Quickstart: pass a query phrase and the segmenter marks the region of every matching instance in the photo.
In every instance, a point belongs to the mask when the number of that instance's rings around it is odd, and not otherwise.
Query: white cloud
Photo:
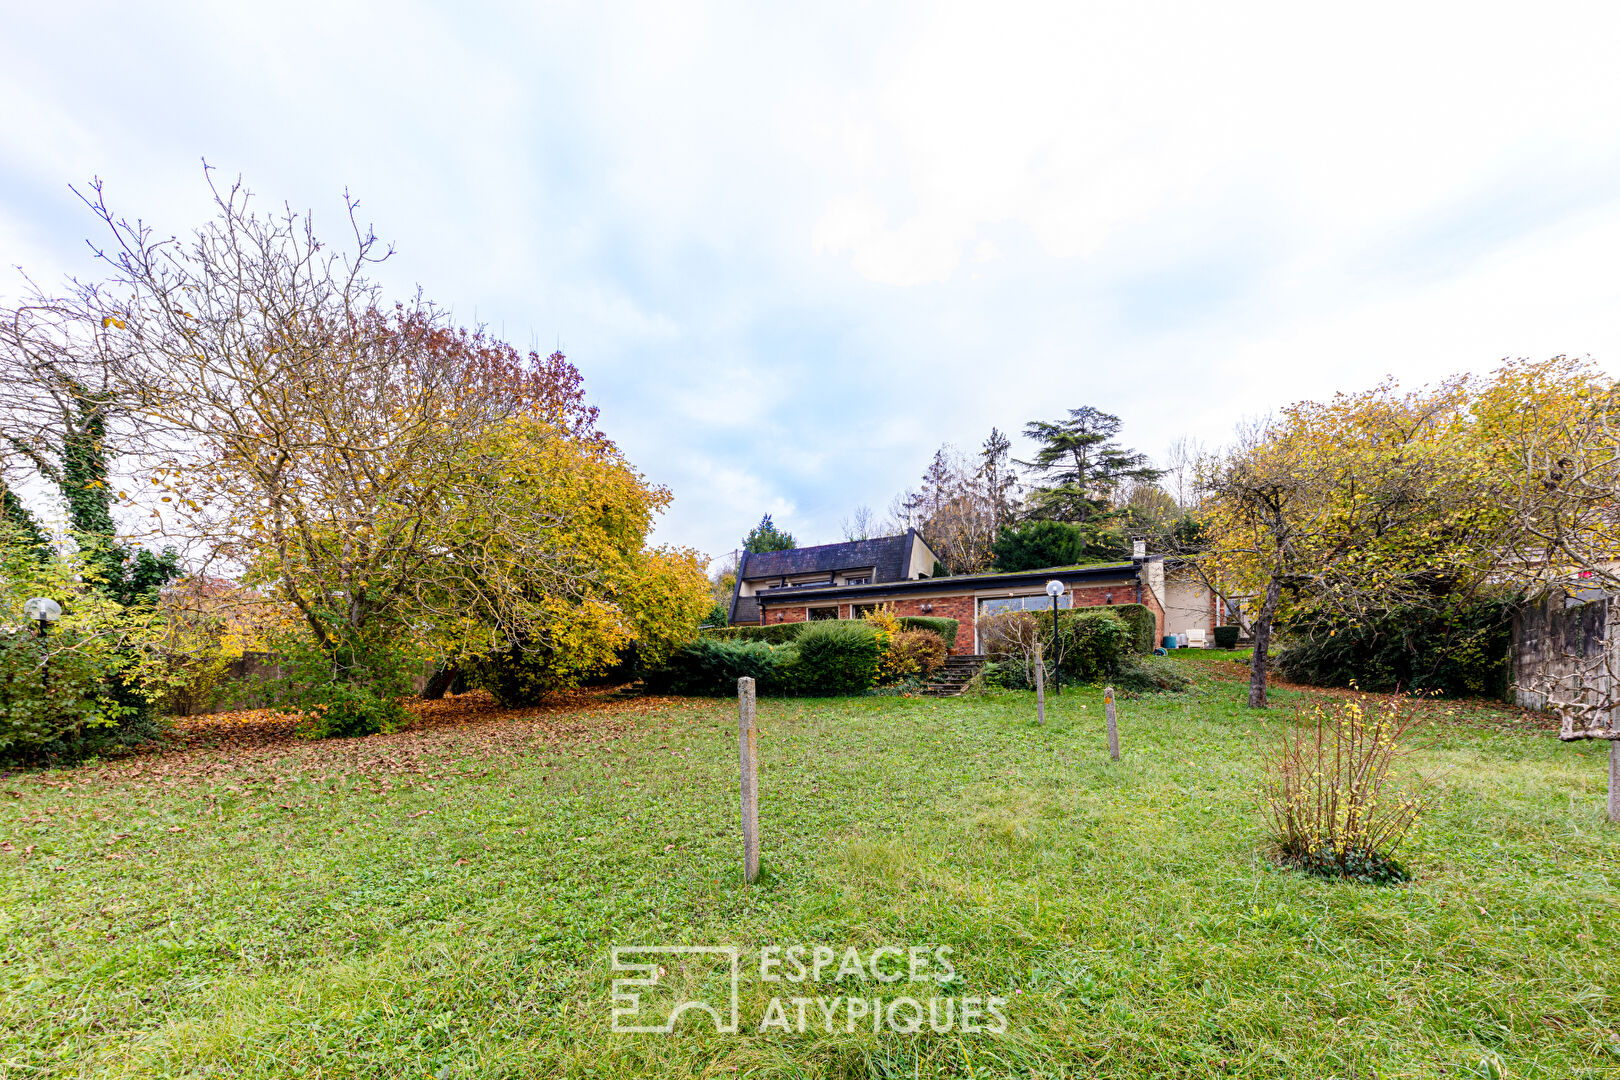
[[[1295,4],[589,5],[298,2],[275,12],[208,3],[35,5],[10,13],[0,48],[0,263],[24,262],[42,278],[85,267],[88,222],[65,188],[100,173],[117,205],[175,231],[207,212],[195,164],[203,154],[271,199],[315,208],[330,229],[345,185],[400,252],[386,273],[394,288],[414,285],[523,346],[565,347],[631,458],[678,496],[660,537],[725,551],[768,509],[806,541],[836,538],[838,518],[914,482],[938,442],[974,446],[986,432],[1090,402],[1123,415],[1128,439],[1152,451],[1184,431],[1218,442],[1238,417],[1391,374],[1415,381],[1525,353],[1620,354],[1614,250],[1620,238],[1620,80],[1613,76],[1620,10],[1609,4],[1316,6]]]

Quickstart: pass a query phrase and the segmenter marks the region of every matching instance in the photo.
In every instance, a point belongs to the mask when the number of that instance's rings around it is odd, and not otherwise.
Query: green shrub
[[[700,636],[709,639],[728,641],[761,641],[773,644],[784,644],[792,641],[811,624],[804,622],[795,622],[766,625],[762,626],[748,625],[702,630]]]
[[[1131,627],[1117,615],[1116,609],[1082,609],[1063,613],[1059,620],[1061,672],[1065,680],[1085,682],[1095,681],[1106,676],[1131,649]],[[1050,620],[1045,620],[1045,625],[1050,628]]]
[[[22,761],[59,757],[67,744],[103,728],[114,728],[133,711],[112,693],[112,681],[118,673],[108,667],[119,660],[94,651],[93,635],[62,627],[42,641],[32,629],[0,630],[0,759]]]
[[[1177,663],[1165,657],[1147,656],[1128,654],[1120,658],[1109,678],[1116,689],[1133,693],[1181,692],[1189,688],[1193,682]]]
[[[944,665],[947,652],[944,640],[930,629],[900,630],[891,636],[880,657],[879,673],[882,684],[888,685],[908,679],[925,678]]]
[[[408,718],[398,695],[381,692],[377,686],[340,682],[328,682],[310,686],[301,696],[300,705],[305,713],[296,733],[305,738],[312,739],[360,736],[398,731],[406,725]]]
[[[959,626],[958,620],[950,618],[926,616],[903,616],[898,619],[902,630],[927,630],[936,633],[944,640],[947,650],[954,649]]]
[[[1157,639],[1157,618],[1151,609],[1142,604],[1127,604],[1111,607],[1111,611],[1126,622],[1131,631],[1131,647],[1136,653],[1149,654],[1159,643]]]
[[[306,738],[350,737],[398,731],[409,721],[400,701],[413,694],[412,677],[426,667],[423,657],[399,634],[379,628],[360,642],[329,648],[316,645],[304,634],[287,632],[271,636],[271,650],[278,660],[279,674],[258,683],[258,690],[271,707],[302,712],[305,718],[297,733]]]
[[[794,643],[798,651],[797,684],[802,693],[831,696],[860,694],[875,684],[881,647],[878,633],[862,620],[825,620],[807,624],[806,629],[798,635]]]
[[[1350,687],[1377,692],[1437,693],[1449,697],[1506,697],[1509,679],[1508,656],[1515,605],[1503,597],[1455,604],[1425,600],[1362,621],[1303,615],[1278,626],[1285,644],[1274,659],[1279,673],[1291,681],[1320,686]]]
[[[1235,649],[1241,633],[1241,627],[1234,625],[1216,626],[1213,630],[1213,639],[1216,647],[1225,650]]]
[[[715,640],[709,635],[701,635],[698,639],[676,650],[663,667],[647,674],[647,688],[655,692],[697,696],[728,696],[736,694],[738,678],[747,677],[755,678],[757,694],[778,694],[792,691],[798,663],[798,653],[793,645],[773,645],[767,642]]]

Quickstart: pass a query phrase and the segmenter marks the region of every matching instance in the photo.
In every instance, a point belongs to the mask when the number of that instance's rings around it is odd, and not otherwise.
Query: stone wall
[[[1580,590],[1573,594],[1557,591],[1540,602],[1526,606],[1514,619],[1511,660],[1515,702],[1522,707],[1542,711],[1548,705],[1544,694],[1532,688],[1540,681],[1554,678],[1570,689],[1581,682],[1595,693],[1608,693],[1607,675],[1591,676],[1603,670],[1603,650],[1609,650],[1609,670],[1620,671],[1620,656],[1616,653],[1617,642],[1609,632],[1617,599],[1595,590]]]

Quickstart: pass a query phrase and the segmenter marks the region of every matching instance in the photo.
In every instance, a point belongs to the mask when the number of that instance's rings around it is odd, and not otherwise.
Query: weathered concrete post
[[[755,681],[752,677],[741,677],[738,682],[740,763],[741,767],[741,809],[746,881],[752,883],[757,879],[759,870],[758,777],[756,721]]]
[[[1035,672],[1038,724],[1043,727],[1045,723],[1044,678],[1044,663],[1043,658],[1037,656],[1035,662]]]
[[[1112,686],[1106,686],[1104,693],[1104,699],[1110,756],[1112,760],[1120,760],[1119,742],[1114,693]]]

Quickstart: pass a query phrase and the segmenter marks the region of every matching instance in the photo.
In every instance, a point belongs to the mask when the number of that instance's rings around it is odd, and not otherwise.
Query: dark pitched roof
[[[871,567],[873,583],[902,581],[908,579],[913,569],[910,565],[915,529],[900,535],[763,553],[745,553],[737,574],[738,586],[734,591],[729,620],[732,624],[757,622],[759,615],[757,599],[740,595],[742,581],[769,579]]]
[[[738,577],[748,580],[819,573],[866,567],[874,567],[874,582],[903,580],[908,574],[907,562],[911,547],[912,531],[902,535],[762,553],[749,553]]]

